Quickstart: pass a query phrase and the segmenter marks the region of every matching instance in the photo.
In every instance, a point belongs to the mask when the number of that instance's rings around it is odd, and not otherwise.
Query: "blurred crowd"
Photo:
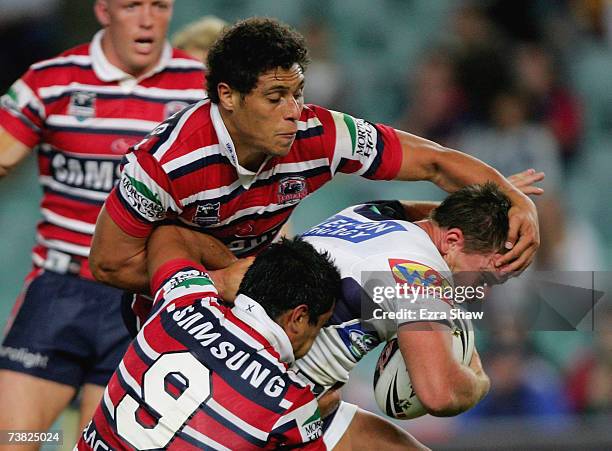
[[[201,15],[214,14],[229,22],[251,15],[273,15],[298,27],[307,38],[313,61],[307,72],[306,100],[377,122],[384,122],[474,155],[508,175],[531,167],[545,172],[544,195],[536,200],[539,209],[542,243],[534,270],[580,271],[607,270],[612,266],[612,208],[607,198],[612,188],[612,0],[483,0],[479,1],[377,0],[375,9],[371,0],[331,1],[303,0],[288,2],[233,0],[179,0],[175,7],[175,29]],[[482,361],[492,380],[492,390],[481,404],[455,421],[471,421],[483,417],[612,413],[612,309],[605,295],[595,317],[597,332],[533,332],[517,321],[502,323],[479,339]],[[56,54],[59,50],[90,38],[97,26],[84,22],[58,37],[57,22],[76,22],[73,11],[90,9],[89,2],[63,0],[4,0],[0,17],[0,36],[7,44],[0,53],[0,87],[3,93],[31,62]],[[440,196],[436,191],[397,192],[390,183],[387,191],[346,181],[319,195],[298,210],[294,228],[297,232],[350,203],[385,197],[410,198]],[[353,402],[372,407],[371,371],[362,369],[346,392]],[[492,302],[503,303],[505,295],[497,294]],[[85,12],[76,17],[94,16]]]

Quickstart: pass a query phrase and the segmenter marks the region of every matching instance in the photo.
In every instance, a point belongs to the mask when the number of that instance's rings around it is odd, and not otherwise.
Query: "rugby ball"
[[[375,399],[380,409],[388,416],[399,419],[410,419],[419,417],[427,413],[414,391],[396,337],[393,337],[384,347],[379,357],[376,367],[373,380]],[[452,345],[455,358],[468,366],[474,350],[474,335],[473,326],[469,319],[456,319],[454,323]]]

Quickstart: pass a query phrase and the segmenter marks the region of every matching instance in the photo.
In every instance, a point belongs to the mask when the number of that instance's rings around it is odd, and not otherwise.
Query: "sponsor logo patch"
[[[322,434],[322,422],[318,408],[312,416],[305,420],[299,427],[303,442],[307,442],[312,441],[318,439]]]
[[[302,199],[307,196],[308,192],[305,176],[293,176],[281,179],[278,185],[278,204],[283,204],[299,202]]]
[[[220,220],[220,202],[213,203],[209,203],[197,206],[196,211],[192,219],[193,223],[204,226],[218,223]]]
[[[353,153],[364,157],[369,158],[376,148],[377,132],[374,126],[368,122],[361,119],[355,118],[347,114],[343,114],[343,119],[349,132],[351,138]]]
[[[337,329],[338,334],[356,360],[360,360],[364,356],[373,349],[380,343],[380,339],[375,335],[367,331],[364,331],[359,324],[353,324]]]
[[[400,259],[387,259],[394,278],[397,283],[404,284],[411,286],[422,286],[427,287],[431,286],[442,287],[450,287],[452,286],[447,279],[443,277],[440,273],[428,266],[418,262]]]
[[[144,218],[149,221],[157,221],[165,218],[165,212],[158,195],[154,193],[145,185],[132,177],[126,176],[121,179],[121,191],[125,200]]]
[[[95,116],[96,93],[82,91],[78,91],[71,94],[68,109],[68,114],[74,116],[81,121]]]
[[[341,215],[335,215],[326,221],[314,227],[302,235],[305,236],[311,236],[332,237],[356,243],[375,238],[392,232],[405,230],[401,225],[393,221],[375,221],[363,222]]]

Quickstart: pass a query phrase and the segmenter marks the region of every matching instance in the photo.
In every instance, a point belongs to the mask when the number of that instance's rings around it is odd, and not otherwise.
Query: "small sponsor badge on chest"
[[[78,91],[71,94],[68,110],[68,114],[74,116],[81,121],[95,116],[96,93],[90,92]]]
[[[192,219],[192,222],[199,225],[210,225],[218,223],[220,220],[220,201],[215,203],[209,203],[201,205],[198,205],[195,213]]]

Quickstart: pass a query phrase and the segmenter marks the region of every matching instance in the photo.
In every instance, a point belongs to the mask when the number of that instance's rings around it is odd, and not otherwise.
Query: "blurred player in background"
[[[339,273],[328,257],[319,253],[309,244],[301,240],[286,240],[272,245],[257,257],[246,273],[233,307],[227,307],[219,301],[214,284],[197,259],[189,232],[174,227],[160,226],[153,232],[147,246],[151,290],[155,295],[154,313],[132,343],[108,386],[92,421],[86,428],[77,446],[78,450],[107,449],[270,449],[285,448],[324,449],[319,409],[309,386],[290,369],[296,359],[306,354],[323,324],[327,322],[341,293]]]
[[[139,292],[147,291],[145,242],[154,225],[169,218],[218,238],[238,256],[254,255],[271,243],[293,210],[305,196],[319,188],[340,171],[380,180],[430,180],[449,192],[466,185],[490,180],[496,182],[511,200],[509,237],[506,247],[515,247],[496,262],[509,271],[524,269],[531,261],[539,242],[537,215],[533,203],[492,168],[464,154],[381,124],[374,124],[314,105],[304,105],[304,69],[309,59],[302,35],[272,19],[251,18],[228,28],[213,46],[208,56],[209,101],[200,102],[161,125],[128,155],[122,179],[107,201],[97,222],[90,260],[96,278],[112,285]],[[223,250],[211,247],[206,260],[207,267],[225,266],[233,259]]]
[[[193,57],[205,63],[208,55],[209,50],[228,23],[217,17],[213,16],[205,16],[200,19],[185,26],[172,37],[172,43],[175,47],[185,51]]]
[[[166,38],[173,7],[173,0],[96,0],[94,11],[103,28],[89,44],[79,46],[51,59],[33,65],[2,99],[0,114],[0,175],[4,176],[37,147],[41,183],[44,193],[41,206],[42,219],[37,230],[37,243],[33,251],[34,271],[27,276],[25,287],[10,316],[3,343],[0,361],[0,429],[20,429],[43,430],[49,427],[82,386],[81,423],[89,420],[107,382],[130,341],[120,316],[120,291],[94,282],[88,263],[89,248],[96,218],[104,201],[118,178],[120,161],[129,147],[139,141],[160,122],[205,95],[202,65],[181,51],[172,49]]]

